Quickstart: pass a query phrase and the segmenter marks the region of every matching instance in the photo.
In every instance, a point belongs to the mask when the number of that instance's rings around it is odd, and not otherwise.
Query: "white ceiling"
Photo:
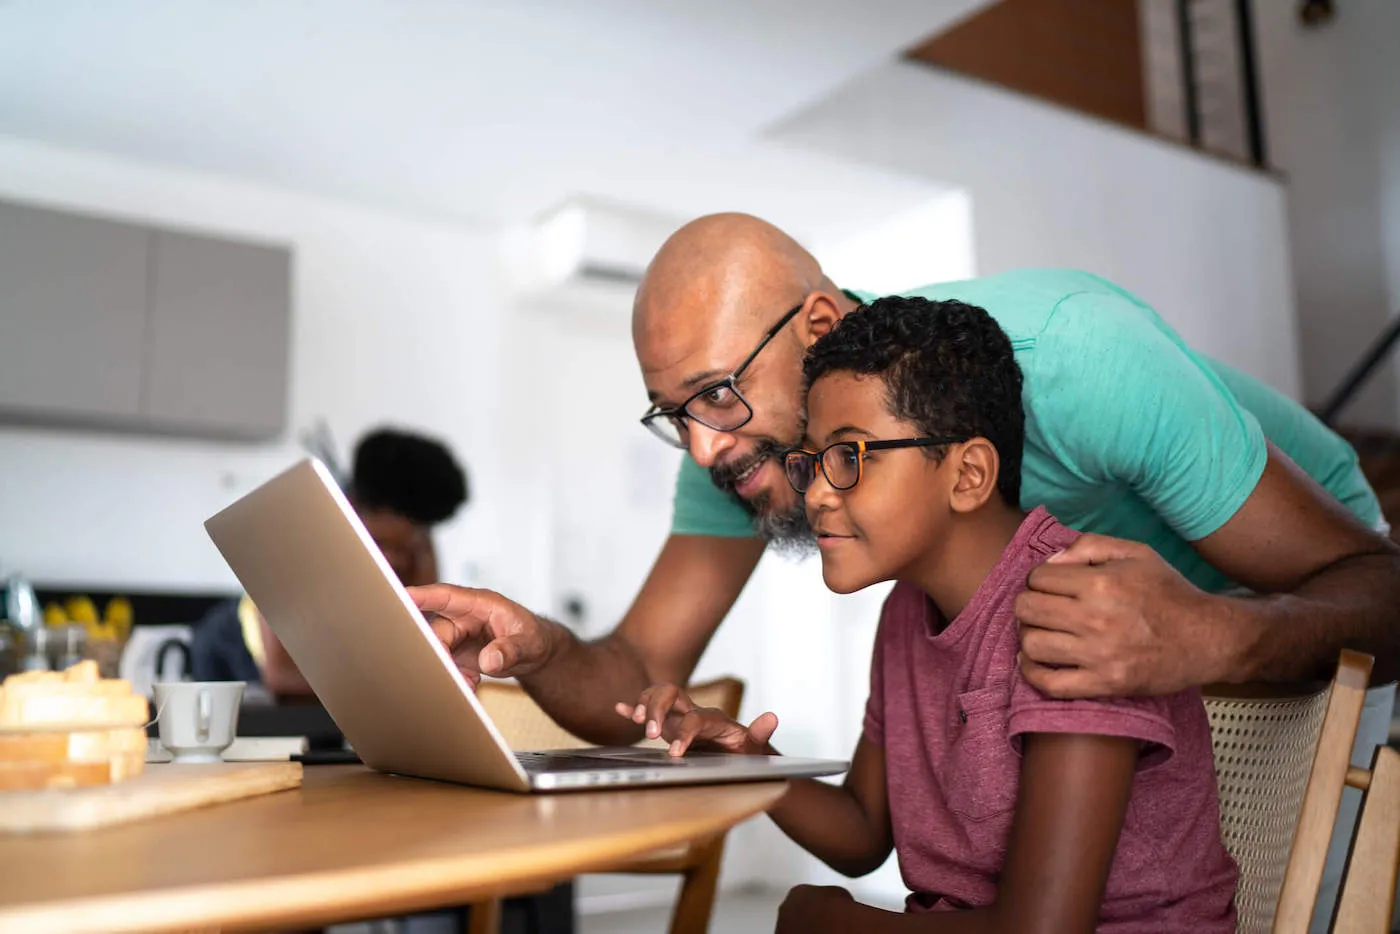
[[[248,178],[402,209],[493,221],[522,218],[583,192],[686,213],[733,207],[791,215],[846,217],[905,203],[930,184],[763,141],[762,131],[986,2],[966,0],[486,0],[0,0],[0,133]]]

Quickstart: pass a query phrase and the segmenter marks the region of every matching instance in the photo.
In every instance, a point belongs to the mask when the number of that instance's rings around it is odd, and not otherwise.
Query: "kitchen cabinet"
[[[152,293],[148,319],[149,353],[143,410],[148,424],[170,430],[254,438],[275,437],[283,428],[287,390],[290,254],[284,249],[159,230],[153,234]]]
[[[24,421],[134,422],[140,415],[148,292],[149,231],[138,226],[0,202],[0,410],[13,419]]]
[[[284,429],[289,365],[291,251],[286,248],[0,202],[0,422],[104,428],[204,437],[255,440],[276,438]]]

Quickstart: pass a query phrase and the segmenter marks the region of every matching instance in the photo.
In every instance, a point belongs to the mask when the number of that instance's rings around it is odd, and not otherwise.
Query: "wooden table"
[[[0,837],[0,932],[170,931],[197,928],[247,929],[318,925],[465,903],[485,895],[505,896],[537,891],[582,872],[603,869],[647,852],[721,832],[774,804],[786,788],[783,783],[701,786],[542,795],[516,795],[378,774],[359,766],[308,767],[303,788],[118,828],[63,836]]]

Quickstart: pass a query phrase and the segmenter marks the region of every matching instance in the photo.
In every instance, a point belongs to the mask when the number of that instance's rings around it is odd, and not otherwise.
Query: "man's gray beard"
[[[815,536],[807,520],[803,500],[799,497],[796,507],[784,513],[771,513],[769,509],[769,497],[765,495],[751,503],[738,496],[735,490],[735,479],[755,464],[770,458],[781,464],[781,457],[786,449],[795,445],[784,445],[772,437],[762,439],[751,454],[738,463],[710,469],[711,480],[717,487],[731,496],[750,514],[755,532],[777,553],[786,557],[803,558],[817,551]],[[805,431],[806,415],[804,411],[795,437],[801,438]]]
[[[751,511],[754,530],[767,544],[769,549],[786,558],[801,559],[809,556],[817,551],[816,539],[806,517],[805,506],[800,505],[786,512],[770,512],[765,497],[763,502],[744,505]]]
[[[755,517],[754,523],[755,531],[767,542],[769,549],[784,557],[799,559],[808,557],[818,550],[815,536],[807,520],[804,509],[798,509],[787,513],[777,514],[760,514]]]

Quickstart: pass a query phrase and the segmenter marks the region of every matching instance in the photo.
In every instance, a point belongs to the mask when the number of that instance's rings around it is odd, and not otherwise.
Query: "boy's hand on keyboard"
[[[645,732],[648,739],[663,738],[670,743],[668,751],[672,756],[682,756],[691,746],[742,754],[774,754],[768,742],[779,724],[776,715],[770,712],[762,714],[746,727],[717,708],[698,707],[684,691],[675,684],[656,684],[644,691],[636,704],[618,703],[615,708],[618,714],[638,724],[646,724]]]

